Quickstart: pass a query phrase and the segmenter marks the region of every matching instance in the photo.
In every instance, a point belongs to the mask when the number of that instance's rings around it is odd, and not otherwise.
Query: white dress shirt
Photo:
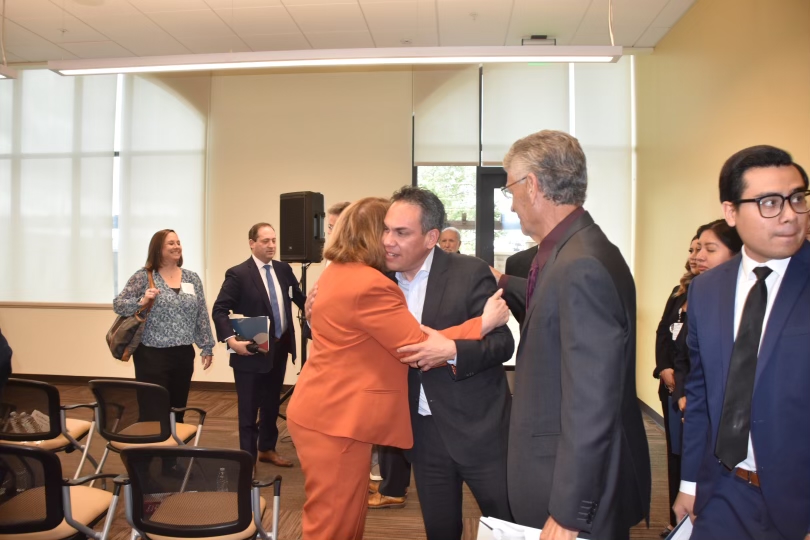
[[[409,281],[401,272],[396,272],[396,277],[398,284],[405,296],[407,305],[409,310],[416,319],[421,324],[428,279],[434,256],[434,250],[431,251],[413,280]],[[418,413],[423,416],[432,415],[423,386],[420,384],[420,395],[419,400]],[[448,360],[449,364],[455,365],[456,359]]]
[[[765,281],[768,292],[767,301],[760,340],[760,347],[767,330],[767,325],[773,304],[790,261],[790,258],[774,260],[770,260],[764,263],[759,263],[750,258],[743,247],[740,268],[738,272],[734,311],[734,339],[736,339],[745,302],[750,291],[758,279],[753,271],[756,267],[765,266],[769,267],[772,271]],[[754,472],[757,470],[755,456],[751,437],[749,432],[748,445],[748,453],[746,459],[739,463],[736,467]],[[681,481],[679,490],[690,495],[696,495],[696,482]]]
[[[270,264],[270,271],[273,277],[273,283],[276,295],[281,323],[281,333],[283,334],[287,329],[287,323],[284,298],[282,290],[271,260],[268,264]],[[263,282],[268,299],[271,299],[267,279],[267,275],[264,268],[265,264],[254,255],[252,257],[258,268]]]

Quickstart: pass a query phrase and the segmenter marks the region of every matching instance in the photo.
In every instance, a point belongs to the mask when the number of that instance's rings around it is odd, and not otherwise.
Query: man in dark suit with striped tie
[[[252,254],[248,260],[228,270],[212,312],[218,340],[227,343],[231,350],[230,365],[233,369],[238,401],[238,413],[240,448],[247,451],[260,461],[284,467],[292,467],[292,462],[276,453],[278,433],[276,422],[279,410],[280,394],[285,375],[288,354],[296,358],[295,337],[292,312],[292,302],[303,310],[306,298],[301,290],[289,264],[273,260],[276,250],[276,232],[269,223],[258,223],[249,230],[249,244]],[[268,354],[252,354],[246,349],[250,342],[238,341],[229,319],[229,312],[249,317],[266,316],[270,319],[270,350]],[[258,427],[255,421],[258,413],[259,417]]]

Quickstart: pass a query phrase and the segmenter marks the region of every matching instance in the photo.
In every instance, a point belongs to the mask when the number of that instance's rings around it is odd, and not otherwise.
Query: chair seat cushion
[[[131,425],[119,432],[120,435],[124,435],[135,436],[139,435],[144,436],[159,433],[160,429],[158,422],[140,422]],[[110,442],[110,446],[119,451],[132,447],[159,446],[177,446],[177,443],[171,435],[168,439],[154,443],[136,443]],[[197,426],[192,424],[177,423],[175,429],[178,437],[186,443],[195,436],[197,430]]]
[[[88,525],[101,517],[109,508],[112,498],[112,493],[106,491],[85,486],[71,486],[70,491],[72,513],[75,520],[81,524]],[[32,509],[43,507],[42,513],[44,518],[44,487],[28,489],[0,506],[0,525],[12,523],[14,517],[27,514],[31,515]],[[76,530],[63,520],[60,525],[51,530],[24,534],[0,534],[0,540],[57,540],[67,538],[77,534]]]
[[[189,492],[176,494],[168,497],[162,501],[159,507],[151,517],[151,521],[168,526],[175,525],[182,526],[195,525],[199,526],[208,525],[215,525],[237,520],[237,512],[236,503],[237,493],[231,492]],[[255,524],[252,520],[250,524],[243,532],[228,535],[208,537],[219,540],[240,540],[254,537],[257,533]],[[148,533],[149,538],[153,540],[178,540],[183,537],[164,536]],[[260,510],[263,517],[266,507],[266,500],[260,496]]]
[[[3,444],[8,444],[28,446],[33,446],[50,451],[65,447],[70,445],[70,441],[62,434],[52,439],[39,441],[3,441]],[[91,422],[72,418],[66,418],[66,425],[68,432],[74,439],[78,440],[86,435],[89,431],[91,426]]]

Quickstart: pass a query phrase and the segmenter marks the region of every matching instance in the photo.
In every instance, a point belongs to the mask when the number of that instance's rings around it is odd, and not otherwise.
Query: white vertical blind
[[[159,229],[175,229],[183,246],[184,267],[204,276],[204,234],[205,166],[207,123],[211,77],[206,76],[128,76],[124,77],[120,161],[120,198],[118,272],[117,281],[120,290],[134,272],[145,264],[149,240]]]
[[[479,75],[477,66],[443,66],[436,68],[427,66],[413,70],[414,150],[414,161],[416,165],[479,165],[478,139],[479,113]]]
[[[529,65],[525,64],[486,64],[483,70],[482,160],[484,165],[500,165],[506,152],[515,141],[532,133],[545,129],[569,131],[569,73],[568,64]]]
[[[63,77],[46,70],[22,70],[17,81],[4,81],[0,89],[0,244],[0,301],[63,302],[109,302],[112,291],[112,196],[113,134],[115,103],[115,76]]]
[[[574,64],[575,81],[576,135],[586,155],[588,168],[588,191],[586,207],[611,241],[618,246],[628,263],[631,255],[632,198],[631,80],[629,57],[624,57],[616,64]]]

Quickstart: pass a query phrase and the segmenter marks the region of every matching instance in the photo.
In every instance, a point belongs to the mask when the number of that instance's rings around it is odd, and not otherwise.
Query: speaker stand
[[[299,322],[301,329],[301,334],[300,338],[301,344],[300,366],[299,375],[306,362],[308,349],[307,344],[307,339],[304,330],[304,325],[308,324],[305,317],[305,314],[299,314]],[[307,270],[311,263],[309,262],[303,262],[301,269],[301,274],[300,287],[305,296],[307,295],[306,276]],[[292,396],[295,388],[295,383],[290,388],[290,389],[283,393],[280,398],[279,407]],[[286,415],[281,413],[280,407],[278,417],[286,421]]]

